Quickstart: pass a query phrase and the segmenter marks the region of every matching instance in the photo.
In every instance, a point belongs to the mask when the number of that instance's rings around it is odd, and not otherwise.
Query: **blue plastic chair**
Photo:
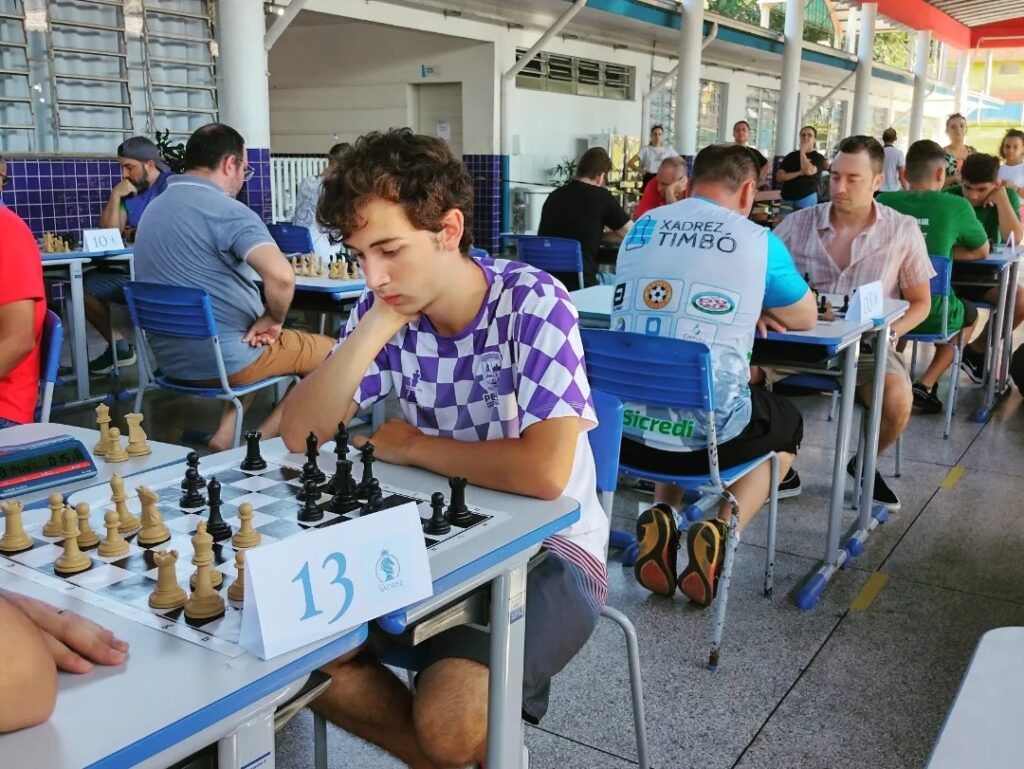
[[[269,224],[268,229],[275,242],[284,255],[314,253],[314,247],[311,232],[307,227],[285,223]]]
[[[126,284],[124,290],[130,317],[135,328],[140,364],[140,381],[134,407],[136,412],[140,411],[145,390],[151,384],[168,391],[231,402],[236,412],[233,446],[237,447],[240,442],[244,410],[240,398],[250,393],[272,386],[279,387],[279,396],[287,386],[298,381],[298,377],[289,375],[272,377],[244,386],[233,386],[228,381],[209,295],[202,289],[134,281]],[[220,387],[204,387],[185,384],[162,375],[158,371],[150,372],[145,341],[148,333],[184,339],[208,340],[217,365]]]
[[[717,670],[732,570],[739,537],[737,501],[726,487],[744,476],[765,461],[770,462],[771,472],[764,594],[771,596],[773,580],[779,473],[778,456],[772,452],[736,467],[720,468],[718,462],[718,446],[714,414],[715,402],[711,353],[707,346],[692,341],[597,329],[582,329],[582,336],[590,385],[627,402],[694,411],[704,419],[708,440],[709,474],[693,476],[661,474],[643,468],[619,464],[619,471],[658,482],[669,483],[717,496],[731,507],[725,555],[716,598],[708,668]]]
[[[469,252],[469,256],[476,259],[485,258],[490,258],[489,252],[485,249],[474,247],[470,247]]]
[[[565,273],[576,272],[579,280],[578,288],[584,288],[582,247],[578,241],[566,238],[535,236],[520,236],[517,240],[517,257],[520,261],[550,273],[554,272]]]
[[[944,440],[949,438],[958,389],[959,372],[963,343],[963,328],[950,332],[948,328],[949,298],[952,269],[952,261],[949,257],[929,256],[936,275],[930,280],[930,292],[932,297],[942,296],[941,327],[937,333],[909,333],[903,337],[912,343],[911,366],[911,378],[914,379],[918,342],[936,344],[952,344],[954,352],[954,360],[949,369],[949,390],[947,398],[944,433]]]
[[[63,327],[60,317],[51,310],[47,310],[44,318],[44,322],[40,344],[40,397],[41,401],[37,411],[37,421],[41,423],[48,423],[50,419],[53,391],[58,375],[61,348],[63,341]]]

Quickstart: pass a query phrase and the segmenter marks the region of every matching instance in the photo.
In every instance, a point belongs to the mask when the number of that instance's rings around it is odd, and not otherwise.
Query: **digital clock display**
[[[33,455],[7,459],[0,458],[0,488],[27,481],[70,472],[90,467],[90,460],[80,448],[73,446],[65,446],[58,449]]]

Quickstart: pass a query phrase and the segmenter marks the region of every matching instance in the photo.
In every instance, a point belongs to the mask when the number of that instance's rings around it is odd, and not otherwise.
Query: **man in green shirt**
[[[998,180],[999,160],[994,156],[978,153],[965,158],[961,172],[962,184],[949,187],[946,193],[963,197],[970,202],[979,221],[984,228],[989,241],[994,244],[1005,242],[1012,234],[1016,243],[1021,244],[1024,233],[1020,216],[1021,209],[1020,198],[1014,190],[1003,187]],[[962,365],[966,373],[976,382],[980,383],[982,379],[987,328],[975,340],[965,348]],[[995,305],[998,301],[998,288],[970,287],[960,287],[959,292],[962,297]],[[1024,288],[1018,285],[1015,294],[1013,316],[1013,327],[1017,328],[1024,319]]]
[[[945,150],[934,141],[922,140],[912,144],[906,156],[905,176],[910,190],[879,193],[876,202],[916,218],[925,238],[929,255],[946,257],[954,260],[982,259],[989,254],[990,246],[985,230],[968,201],[942,192],[945,182]],[[925,413],[940,413],[943,405],[937,396],[938,380],[951,364],[955,355],[950,345],[938,345],[931,363],[920,379],[913,383],[914,405]],[[969,340],[974,332],[978,314],[976,307],[969,301],[962,300],[949,290],[946,330],[951,333],[964,328],[964,338]],[[941,333],[943,297],[933,295],[930,315],[912,333]]]

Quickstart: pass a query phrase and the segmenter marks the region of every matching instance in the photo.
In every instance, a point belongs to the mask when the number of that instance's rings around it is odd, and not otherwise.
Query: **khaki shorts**
[[[283,330],[277,340],[272,344],[263,348],[262,353],[253,363],[241,370],[228,376],[228,380],[231,385],[242,386],[275,376],[288,375],[306,376],[324,361],[333,348],[336,341],[324,335],[292,330]],[[192,383],[201,386],[220,387],[220,380],[205,380]]]
[[[909,369],[904,354],[890,347],[886,360],[886,374],[900,377],[909,385],[911,381]],[[875,358],[873,352],[867,352],[862,348],[858,361],[857,378],[857,386],[869,384],[873,381],[875,369]],[[761,367],[765,377],[765,383],[769,388],[783,378],[805,372],[794,369],[767,367]]]

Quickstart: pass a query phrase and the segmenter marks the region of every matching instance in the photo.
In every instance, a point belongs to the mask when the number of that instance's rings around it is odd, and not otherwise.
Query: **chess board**
[[[156,585],[157,569],[150,550],[177,550],[179,557],[176,566],[179,584],[188,592],[188,581],[193,572],[191,539],[198,523],[206,518],[207,508],[182,508],[179,504],[184,464],[159,469],[126,480],[127,506],[138,517],[142,509],[135,487],[145,484],[159,496],[158,506],[172,539],[148,549],[137,544],[134,534],[127,536],[130,551],[124,556],[102,558],[94,548],[83,551],[92,558],[92,568],[65,578],[54,573],[54,561],[62,552],[62,538],[42,535],[43,522],[28,523],[24,526],[34,545],[23,553],[0,555],[0,567],[96,606],[233,658],[245,652],[238,644],[242,605],[226,599],[227,590],[235,578],[234,551],[229,538],[213,545],[214,567],[225,576],[217,591],[225,598],[226,610],[224,616],[199,622],[185,619],[182,607],[164,612],[149,608],[148,599]],[[214,456],[203,461],[199,470],[207,483],[214,477],[221,483],[222,515],[234,532],[239,528],[238,507],[247,501],[253,508],[253,528],[261,534],[261,546],[305,531],[337,525],[362,516],[358,510],[341,516],[329,510],[330,495],[322,492],[318,505],[325,513],[320,521],[305,524],[296,520],[303,503],[297,500],[301,467],[280,457],[266,456],[267,468],[257,472],[241,471],[237,461],[218,465]],[[465,526],[452,526],[448,535],[424,535],[428,555],[458,546],[460,540],[480,534],[510,517],[507,513],[472,506],[471,494],[466,503],[472,515]],[[92,527],[103,539],[103,514],[113,506],[108,485],[80,491],[70,497],[69,503],[90,502]],[[411,501],[417,505],[424,524],[430,517],[429,495],[415,493],[381,482],[385,510]],[[358,452],[351,451],[356,481],[361,471]],[[331,449],[329,443],[320,452]]]

